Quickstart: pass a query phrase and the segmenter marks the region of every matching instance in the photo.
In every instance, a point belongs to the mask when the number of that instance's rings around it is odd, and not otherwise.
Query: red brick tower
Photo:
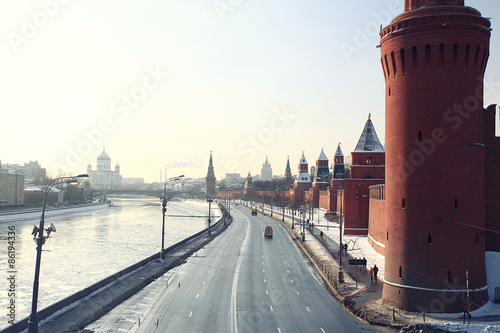
[[[483,77],[489,53],[490,22],[476,10],[464,5],[464,0],[405,0],[405,13],[398,16],[381,31],[381,59],[386,85],[386,208],[387,233],[383,301],[405,309],[430,312],[463,312],[467,280],[470,293],[471,308],[476,308],[488,301],[485,267],[485,241],[476,237],[476,231],[485,227],[485,160],[483,112]]]
[[[214,198],[216,194],[216,178],[214,172],[213,161],[212,156],[212,152],[210,152],[210,156],[208,169],[206,179],[206,196],[212,198]]]

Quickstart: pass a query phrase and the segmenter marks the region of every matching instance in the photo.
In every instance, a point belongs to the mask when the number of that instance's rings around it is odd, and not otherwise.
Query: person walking
[[[376,265],[376,263],[373,268],[373,273],[375,282],[377,282],[377,274],[379,269],[378,268]]]
[[[371,267],[369,273],[371,280],[372,284],[373,283],[374,273],[374,269],[375,268]]]

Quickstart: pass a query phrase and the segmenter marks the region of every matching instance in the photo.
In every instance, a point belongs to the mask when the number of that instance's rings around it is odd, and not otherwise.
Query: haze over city
[[[0,85],[3,93],[0,102],[3,118],[0,124],[1,163],[22,163],[37,159],[54,177],[60,172],[75,174],[84,173],[90,161],[93,166],[104,145],[114,164],[119,163],[124,177],[142,177],[148,182],[160,180],[160,169],[168,168],[168,176],[202,177],[206,175],[210,151],[213,151],[215,174],[219,180],[228,172],[258,174],[267,155],[275,174],[283,174],[288,156],[294,173],[303,150],[311,166],[323,148],[331,162],[339,141],[346,156],[354,149],[369,113],[380,139],[384,144],[384,79],[380,64],[379,29],[403,11],[403,0],[384,0],[356,2],[342,1],[192,1],[100,2],[93,0],[83,2],[50,0],[38,2],[8,2],[0,4],[1,32],[3,37]],[[500,25],[493,18],[490,57],[486,72],[484,106],[500,102]],[[465,4],[476,8],[486,17],[500,12],[500,2],[493,0],[469,0]]]

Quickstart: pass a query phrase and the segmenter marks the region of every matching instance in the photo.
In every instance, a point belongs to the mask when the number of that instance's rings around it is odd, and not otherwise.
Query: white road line
[[[189,315],[189,318],[193,317],[192,316],[192,312],[193,314],[192,310]]]
[[[129,322],[134,323],[137,321],[129,318],[125,318],[125,320]]]
[[[292,285],[294,283],[292,279],[291,281]]]
[[[309,308],[306,306],[307,311],[310,312],[311,312]]]
[[[205,281],[203,281],[202,284],[203,286],[205,283]]]
[[[263,272],[265,272],[265,269],[263,269]]]
[[[322,333],[326,333],[323,328],[320,328],[322,332]]]
[[[281,333],[281,331],[279,327],[277,328],[279,333]]]
[[[197,294],[196,297],[197,300],[199,298],[199,294]]]
[[[231,333],[238,333],[238,329],[237,306],[237,291],[239,274],[241,265],[245,251],[246,250],[249,237],[248,236],[250,231],[249,224],[249,219],[245,217],[247,222],[246,226],[246,232],[239,253],[234,273],[231,294]]]
[[[210,269],[208,272],[209,275],[210,271]]]
[[[271,305],[270,308],[271,312],[273,312],[273,307]]]
[[[264,284],[266,281],[266,279],[263,279]]]
[[[268,295],[268,290],[266,290],[266,294]]]
[[[290,272],[291,271],[287,270],[287,273],[290,274]]]
[[[298,291],[295,293],[298,293],[296,294],[300,296],[300,294]]]

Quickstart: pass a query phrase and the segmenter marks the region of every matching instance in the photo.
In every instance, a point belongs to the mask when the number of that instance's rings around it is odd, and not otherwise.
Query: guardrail
[[[160,258],[160,251],[126,268],[103,279],[47,307],[37,312],[39,322],[47,318],[56,312],[86,297],[113,282],[119,278],[144,266],[154,260]],[[17,333],[25,330],[28,326],[28,316],[7,327],[0,330],[0,333]],[[206,228],[197,233],[165,249],[167,253],[201,236],[209,230]],[[227,214],[225,208],[221,205],[219,205],[222,214],[220,218],[211,228],[211,229],[215,228],[221,224],[232,220],[231,216]]]

